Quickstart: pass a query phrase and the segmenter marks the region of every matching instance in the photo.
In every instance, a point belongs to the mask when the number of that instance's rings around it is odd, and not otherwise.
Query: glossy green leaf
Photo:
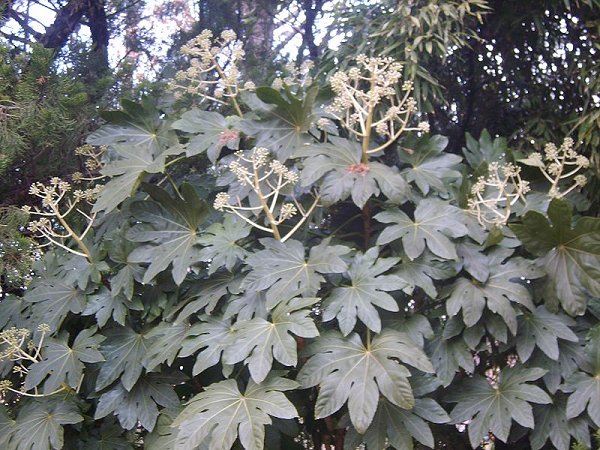
[[[344,337],[354,329],[357,319],[361,320],[368,328],[378,333],[381,329],[381,321],[376,306],[385,310],[394,312],[399,310],[397,302],[386,292],[400,290],[406,287],[407,283],[397,275],[382,275],[398,263],[399,258],[378,258],[378,249],[374,246],[364,254],[358,252],[354,257],[347,274],[351,284],[349,286],[337,287],[329,294],[323,303],[323,321],[329,321],[336,318]]]
[[[100,327],[104,327],[111,318],[117,323],[124,326],[126,317],[129,313],[129,310],[139,311],[144,308],[139,298],[133,298],[129,300],[122,294],[113,295],[106,287],[102,286],[97,292],[88,296],[88,301],[82,315],[95,315],[97,323]]]
[[[531,368],[527,369],[521,366],[503,368],[498,376],[498,380],[493,382],[479,375],[474,375],[461,383],[447,395],[446,401],[458,403],[451,412],[452,422],[459,423],[469,420],[468,429],[469,438],[472,448],[477,448],[490,431],[502,442],[507,442],[513,420],[526,428],[533,429],[535,424],[531,403],[547,404],[552,402],[551,398],[540,388],[528,382],[539,380],[544,374],[545,370],[538,368]]]
[[[187,337],[191,326],[184,322],[177,323],[162,322],[151,329],[145,336],[150,342],[143,364],[147,371],[152,371],[161,364],[166,363],[170,367],[180,351],[183,340]]]
[[[424,199],[417,206],[414,213],[414,221],[400,209],[385,211],[376,215],[375,219],[382,223],[388,224],[380,234],[377,240],[378,245],[386,244],[396,240],[402,240],[403,249],[409,258],[414,259],[421,255],[427,246],[431,252],[440,257],[447,259],[458,259],[455,244],[449,239],[465,236],[468,232],[463,216],[463,212],[459,209],[439,200]]]
[[[224,220],[223,224],[215,223],[204,230],[197,243],[204,246],[199,255],[199,260],[210,263],[208,273],[212,274],[221,267],[225,266],[226,269],[232,270],[238,260],[244,260],[248,252],[242,247],[238,245],[238,241],[245,238],[250,234],[251,228],[244,222],[231,215],[227,215]]]
[[[505,138],[497,137],[492,140],[491,136],[485,128],[481,133],[479,140],[477,140],[468,133],[466,135],[466,146],[463,150],[465,157],[469,164],[473,169],[477,169],[481,164],[493,161],[504,160],[508,151],[507,143]]]
[[[572,228],[571,207],[564,201],[554,199],[548,209],[549,220],[539,212],[531,211],[524,216],[521,224],[511,225],[512,229],[528,251],[540,257],[539,261],[543,266],[551,281],[553,290],[566,312],[572,315],[580,315],[585,312],[588,296],[600,296],[600,278],[597,273],[600,262],[600,219],[589,217],[580,218]]]
[[[271,417],[289,419],[297,417],[298,413],[293,405],[282,392],[297,388],[297,384],[293,381],[277,377],[271,377],[258,384],[250,381],[245,391],[241,393],[235,380],[227,380],[207,386],[203,392],[193,397],[186,407],[173,423],[178,430],[174,450],[187,450],[195,448],[201,444],[206,444],[209,450],[229,450],[239,436],[240,444],[247,450],[263,450],[265,433],[264,426],[272,422]]]
[[[75,404],[67,399],[63,401],[56,397],[49,401],[40,400],[28,401],[20,410],[16,421],[14,434],[11,443],[12,448],[20,450],[47,450],[62,449],[64,442],[64,433],[62,425],[75,424],[81,422],[83,418]]]
[[[440,334],[433,339],[429,345],[429,353],[431,353],[431,361],[436,374],[439,379],[445,387],[449,386],[453,381],[456,374],[461,368],[471,374],[474,370],[475,366],[472,353],[461,336],[449,339]]]
[[[105,340],[104,336],[96,334],[97,329],[93,327],[81,331],[75,339],[72,346],[69,345],[69,335],[63,332],[56,338],[48,338],[42,352],[43,360],[30,365],[25,382],[25,389],[29,391],[43,383],[43,393],[47,394],[55,391],[64,385],[77,389],[81,383],[84,372],[85,363],[96,363],[104,361],[104,357],[98,350],[99,344]]]
[[[523,305],[531,311],[535,309],[529,289],[522,283],[526,279],[534,279],[543,276],[543,272],[530,261],[519,257],[508,258],[513,251],[498,248],[487,256],[490,275],[486,282],[482,283],[464,278],[458,278],[450,288],[450,295],[446,303],[446,308],[449,316],[455,316],[462,309],[463,320],[467,327],[472,327],[479,321],[486,307],[503,318],[513,335],[517,333],[517,314],[511,302]]]
[[[336,273],[341,273],[347,270],[347,264],[339,257],[346,254],[351,250],[347,247],[338,245],[330,246],[329,241],[325,240],[310,249],[308,260],[305,256],[305,248],[301,242],[294,240],[290,240],[285,243],[272,239],[268,238],[259,240],[265,248],[247,257],[246,264],[253,268],[244,281],[243,287],[250,291],[267,289],[267,308],[272,308],[280,301],[289,299],[290,293],[302,294],[306,296],[314,296],[325,279],[321,274]]]
[[[433,368],[427,357],[419,347],[404,333],[384,328],[381,334],[377,335],[365,346],[358,335],[353,333],[347,338],[334,331],[323,335],[308,347],[307,352],[310,357],[298,375],[297,379],[303,388],[319,385],[319,392],[315,407],[315,418],[326,417],[338,411],[347,401],[351,421],[358,433],[364,433],[371,423],[376,412],[380,393],[392,403],[405,409],[411,409],[415,403],[413,394],[408,378],[412,375],[404,364],[408,364],[426,372],[433,372]]]
[[[3,448],[8,448],[8,444],[15,429],[15,421],[9,417],[7,408],[4,404],[0,406],[0,445]]]
[[[123,385],[127,390],[131,390],[142,372],[143,367],[142,362],[146,356],[148,349],[145,335],[137,333],[129,327],[115,327],[102,332],[107,338],[100,348],[100,351],[104,356],[106,360],[101,366],[96,383],[96,389],[101,390],[120,378]]]
[[[133,429],[139,425],[149,431],[153,431],[159,413],[157,404],[167,408],[179,405],[179,399],[174,389],[174,385],[181,381],[181,377],[171,377],[158,374],[148,374],[138,380],[132,388],[127,391],[121,382],[100,396],[94,417],[95,421],[112,413],[117,416],[122,427],[128,430]]]
[[[158,188],[148,186],[147,188],[154,201],[137,202],[131,205],[132,214],[142,223],[135,225],[127,232],[127,238],[137,242],[148,243],[131,251],[128,257],[129,262],[149,264],[143,279],[144,284],[150,282],[156,275],[164,270],[172,263],[172,276],[177,284],[181,284],[188,273],[188,268],[199,260],[200,249],[197,244],[199,232],[198,228],[204,221],[208,214],[208,206],[204,201],[200,200],[194,188],[188,184],[184,184],[180,189],[182,198],[176,197],[172,198],[164,191]]]
[[[433,298],[437,297],[437,290],[433,280],[443,280],[449,278],[455,274],[455,270],[447,262],[438,260],[432,253],[426,250],[422,255],[417,258],[412,260],[406,256],[401,263],[397,266],[397,270],[393,272],[405,281],[410,285],[403,290],[408,294],[412,294],[415,288],[420,288],[429,296]]]
[[[279,303],[272,311],[270,319],[256,318],[236,323],[224,350],[223,361],[227,364],[233,364],[243,361],[248,365],[251,377],[257,383],[261,383],[268,375],[271,370],[274,358],[283,365],[295,367],[297,363],[297,344],[293,335],[308,338],[317,337],[319,333],[311,316],[311,310],[307,309],[319,300],[318,298],[293,298],[287,301]]]
[[[202,322],[194,324],[190,329],[186,338],[182,343],[180,356],[185,357],[190,356],[198,352],[195,363],[193,367],[193,375],[195,376],[220,362],[222,353],[228,344],[232,332],[231,321],[216,317],[207,316],[202,318]]]
[[[535,421],[535,427],[530,435],[530,441],[532,450],[538,450],[542,448],[548,439],[556,450],[570,450],[571,436],[577,441],[582,443],[590,447],[590,440],[587,420],[579,418],[577,419],[567,419],[565,411],[565,403],[562,397],[558,397],[554,404],[542,405],[534,405],[533,410]]]

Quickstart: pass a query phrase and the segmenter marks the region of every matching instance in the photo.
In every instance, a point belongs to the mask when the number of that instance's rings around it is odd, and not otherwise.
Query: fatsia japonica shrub
[[[546,146],[543,153],[515,154],[502,138],[468,136],[462,156],[446,152],[447,138],[433,134],[418,111],[400,64],[384,58],[359,56],[347,71],[335,73],[324,83],[310,79],[310,65],[280,75],[270,87],[254,87],[235,68],[244,53],[230,31],[216,38],[206,31],[184,48],[191,67],[177,75],[171,88],[177,103],[159,111],[148,98],[139,104],[123,100],[122,110],[105,113],[106,122],[78,152],[88,158],[87,172],[30,187],[40,201],[30,207],[30,232],[47,245],[23,294],[5,296],[0,303],[0,390],[0,447],[4,449],[269,449],[382,449],[499,447],[541,449],[591,445],[591,434],[600,424],[600,219],[584,215],[589,202],[581,192],[589,163],[572,140]]]

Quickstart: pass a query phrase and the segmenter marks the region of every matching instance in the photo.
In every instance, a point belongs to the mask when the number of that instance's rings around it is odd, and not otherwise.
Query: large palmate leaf
[[[373,247],[364,254],[360,253],[356,254],[348,271],[348,276],[352,285],[335,288],[324,301],[323,320],[328,321],[336,318],[342,333],[346,336],[353,330],[357,319],[361,320],[366,326],[377,333],[381,331],[381,320],[375,305],[388,311],[399,311],[398,303],[385,291],[396,291],[406,287],[407,283],[397,275],[382,275],[398,263],[399,258],[378,258],[378,247]]]
[[[394,273],[407,282],[408,286],[402,290],[408,294],[412,294],[415,288],[420,288],[428,295],[434,299],[437,295],[437,290],[433,280],[444,280],[456,274],[454,268],[445,261],[441,261],[434,256],[430,251],[426,250],[422,255],[417,258],[412,260],[408,257],[404,257],[402,263],[397,266],[397,270]]]
[[[137,242],[146,242],[147,244],[137,248],[128,255],[128,262],[150,263],[143,279],[144,284],[150,282],[156,275],[164,270],[172,263],[172,275],[175,282],[180,285],[188,272],[188,268],[199,260],[200,249],[197,245],[199,226],[206,218],[208,214],[208,205],[199,198],[194,188],[188,184],[183,184],[180,190],[182,197],[171,198],[166,191],[152,186],[145,186],[154,201],[144,201],[136,202],[131,205],[132,214],[141,222],[130,229],[127,234],[128,239]]]
[[[243,220],[236,220],[235,216],[229,215],[225,217],[223,224],[216,223],[205,229],[198,241],[199,244],[204,246],[199,255],[200,260],[210,263],[208,272],[211,274],[224,265],[226,269],[231,270],[238,260],[243,260],[248,253],[236,242],[245,238],[250,234],[251,229]]]
[[[272,309],[279,301],[289,299],[291,295],[302,293],[307,296],[314,296],[325,279],[321,274],[334,273],[341,273],[347,270],[347,264],[339,257],[348,253],[350,249],[342,245],[330,246],[329,240],[325,240],[310,249],[308,261],[305,257],[305,248],[301,242],[292,240],[285,243],[269,238],[259,240],[265,249],[257,252],[247,257],[246,264],[253,268],[246,278],[243,286],[250,291],[267,289],[267,307]]]
[[[8,448],[8,443],[14,431],[15,427],[15,421],[9,417],[6,406],[3,403],[0,407],[0,446],[3,448]]]
[[[554,404],[540,405],[536,405],[532,408],[535,419],[535,427],[530,435],[530,441],[532,450],[538,450],[542,448],[549,438],[554,449],[561,450],[569,450],[570,446],[571,436],[578,442],[590,447],[590,439],[587,420],[583,418],[567,419],[565,411],[565,400],[561,397],[555,397]]]
[[[314,103],[318,90],[316,83],[313,87],[309,88],[304,98],[300,100],[286,90],[279,92],[269,87],[262,87],[257,90],[257,96],[266,103],[276,105],[274,109],[264,110],[264,120],[250,120],[246,119],[239,122],[240,129],[249,136],[255,138],[257,147],[264,147],[273,152],[279,160],[283,162],[291,157],[295,157],[297,150],[313,140],[307,132],[312,122],[313,116],[312,112]]]
[[[481,133],[479,140],[477,140],[468,133],[466,135],[466,147],[463,148],[463,152],[467,161],[473,169],[477,169],[481,165],[492,161],[505,160],[508,149],[506,138],[497,137],[492,140],[490,133],[485,128]]]
[[[159,414],[157,405],[169,408],[179,406],[179,399],[173,387],[176,384],[181,382],[181,377],[172,377],[159,374],[148,374],[138,380],[132,389],[128,390],[120,383],[100,396],[94,417],[97,421],[111,413],[117,416],[122,427],[130,430],[140,425],[149,431],[153,430]]]
[[[64,384],[76,390],[81,383],[85,363],[95,363],[104,361],[104,357],[97,349],[105,337],[96,333],[96,327],[81,330],[70,347],[68,341],[70,336],[64,332],[56,338],[51,338],[47,340],[42,352],[43,360],[30,365],[25,382],[25,389],[29,391],[38,386],[44,381],[43,393],[47,394],[55,391]]]
[[[518,257],[513,257],[506,260],[513,251],[499,248],[488,255],[488,266],[490,270],[490,275],[486,282],[482,283],[464,278],[458,278],[450,288],[450,295],[446,303],[446,308],[449,316],[455,316],[462,309],[463,320],[467,327],[472,327],[479,321],[486,307],[491,311],[500,315],[506,323],[513,335],[517,333],[517,316],[511,302],[521,304],[531,311],[535,308],[528,288],[523,284],[521,280],[538,278],[543,276],[543,272],[531,261]]]
[[[152,149],[146,146],[133,146],[119,145],[113,148],[118,157],[106,165],[102,170],[102,174],[112,178],[102,189],[93,208],[93,212],[105,211],[107,213],[113,210],[121,203],[132,195],[138,187],[145,173],[159,173],[164,171],[165,167],[165,163],[168,153],[163,153],[156,156],[153,154]]]
[[[385,211],[376,215],[375,219],[380,222],[388,224],[380,234],[376,244],[381,245],[401,239],[405,253],[409,258],[414,259],[421,255],[427,246],[431,252],[440,257],[447,259],[458,259],[455,245],[450,239],[466,235],[468,231],[463,217],[464,213],[459,209],[440,200],[426,199],[420,202],[414,212],[414,221],[400,209]]]
[[[527,383],[540,379],[546,371],[539,368],[531,368],[527,369],[520,365],[515,367],[506,367],[500,373],[497,380],[491,381],[479,375],[474,375],[461,383],[445,398],[449,401],[458,403],[451,413],[452,422],[459,423],[469,421],[468,428],[469,439],[473,448],[477,448],[483,439],[490,432],[503,442],[507,442],[513,420],[526,428],[534,429],[534,417],[530,403],[546,404],[552,402],[548,394],[538,387]]]
[[[365,444],[368,449],[385,449],[391,446],[397,449],[413,449],[413,438],[429,448],[434,448],[435,444],[434,437],[429,426],[426,421],[437,423],[444,423],[450,420],[447,414],[439,404],[431,399],[415,399],[415,405],[412,410],[403,409],[384,399],[380,401],[372,423],[364,434],[358,434],[354,428],[349,429],[344,442],[351,449],[359,448],[361,444]]]
[[[106,360],[101,366],[96,383],[96,390],[102,390],[120,377],[123,386],[128,390],[132,388],[141,374],[143,367],[142,362],[146,356],[148,349],[145,335],[137,333],[129,327],[116,327],[102,332],[107,336],[107,340],[103,343],[100,349]]]
[[[381,192],[389,199],[400,204],[407,199],[408,185],[396,167],[392,167],[376,162],[362,163],[362,149],[359,143],[344,139],[332,137],[330,143],[317,144],[305,147],[297,152],[297,156],[306,158],[303,162],[304,167],[301,173],[301,181],[303,186],[311,186],[323,177],[320,192],[322,203],[328,205],[351,197],[353,202],[361,208],[371,196],[378,196]]]
[[[408,182],[414,182],[425,196],[432,189],[443,193],[448,192],[449,186],[448,182],[454,179],[460,178],[461,173],[454,168],[463,160],[460,156],[443,152],[448,143],[448,138],[439,135],[429,136],[426,135],[416,140],[403,143],[402,147],[397,152],[399,160],[404,163],[411,166],[402,170]]]
[[[527,361],[530,357],[536,345],[550,358],[554,360],[558,359],[560,354],[558,343],[558,338],[573,342],[578,342],[578,336],[570,329],[576,324],[573,320],[563,314],[553,314],[547,310],[545,306],[540,306],[531,312],[526,312],[518,319],[517,350],[519,356],[522,361]]]
[[[128,261],[128,256],[138,245],[125,237],[125,233],[122,229],[113,235],[109,245],[108,255],[113,262],[122,265],[116,274],[110,278],[110,287],[112,296],[116,296],[121,292],[128,300],[132,300],[134,290],[135,282],[142,282],[144,271],[140,265],[132,263]]]
[[[162,322],[147,332],[146,336],[150,343],[148,347],[147,354],[143,362],[144,366],[147,371],[152,371],[162,363],[167,363],[170,367],[177,356],[181,347],[183,341],[187,336],[190,329],[190,325],[184,322],[176,323]]]
[[[91,429],[86,429],[80,434],[81,446],[87,450],[133,450],[134,448],[132,444],[127,438],[125,430],[118,424],[115,417],[113,420],[107,419],[101,422],[99,429],[95,427]]]
[[[377,335],[365,346],[357,334],[351,334],[347,339],[338,332],[325,333],[306,350],[310,357],[296,378],[303,388],[319,385],[319,392],[315,407],[315,418],[326,417],[338,411],[347,401],[351,422],[359,433],[364,433],[371,423],[376,412],[380,393],[392,403],[405,409],[413,409],[415,402],[411,386],[408,379],[411,375],[405,363],[425,372],[433,372],[433,367],[421,349],[404,333],[386,328]]]
[[[229,341],[230,334],[232,333],[230,320],[225,320],[219,317],[206,316],[201,318],[203,321],[195,324],[191,327],[186,338],[182,343],[180,357],[186,357],[198,352],[197,358],[193,368],[193,375],[195,376],[207,369],[219,363],[223,351],[226,347]]]
[[[64,433],[62,425],[75,424],[84,421],[76,405],[68,399],[53,398],[41,400],[28,401],[19,412],[16,422],[10,448],[21,450],[47,450],[62,449],[64,442]]]
[[[572,228],[572,215],[570,207],[565,201],[554,199],[548,209],[549,220],[539,212],[531,211],[524,216],[521,224],[510,225],[512,229],[528,251],[540,257],[539,261],[543,266],[552,283],[552,288],[566,312],[574,316],[584,314],[589,296],[600,297],[600,278],[598,270],[600,266],[600,218],[581,217]]]
[[[173,423],[178,430],[174,450],[191,450],[202,444],[206,444],[209,450],[230,450],[238,436],[240,443],[247,450],[263,450],[265,431],[264,426],[272,422],[271,417],[290,419],[298,416],[295,408],[282,392],[297,388],[297,382],[278,377],[270,377],[259,385],[250,381],[244,393],[240,392],[236,380],[227,380],[207,386],[203,392],[193,397],[186,407]]]
[[[260,383],[266,378],[271,369],[274,358],[283,365],[295,367],[297,363],[297,343],[292,334],[307,338],[317,337],[319,333],[310,314],[310,309],[305,309],[317,302],[319,298],[293,298],[285,302],[281,302],[272,310],[270,320],[266,320],[258,317],[253,319],[236,323],[224,350],[223,361],[228,364],[234,364],[243,360],[248,364],[251,377],[255,382]]]
[[[561,388],[566,392],[572,392],[568,399],[566,411],[567,418],[574,418],[580,415],[586,409],[589,416],[598,427],[600,427],[600,383],[599,370],[593,376],[583,372],[577,372],[572,375],[566,380],[565,385]]]
[[[143,310],[143,304],[139,298],[132,298],[128,300],[125,295],[121,294],[113,295],[105,286],[101,286],[97,292],[88,296],[88,301],[82,315],[95,315],[97,323],[101,327],[105,326],[110,318],[124,327],[126,317],[130,310]]]
[[[475,366],[473,359],[473,355],[462,337],[446,338],[440,332],[430,343],[428,353],[431,353],[431,361],[437,376],[445,387],[451,384],[456,374],[461,368],[469,373],[473,373]]]
[[[221,149],[226,146],[233,148],[237,148],[239,144],[239,131],[234,128],[239,120],[239,117],[224,117],[216,111],[205,111],[197,109],[192,109],[182,114],[181,118],[172,124],[173,129],[180,130],[194,135],[186,146],[186,155],[190,157],[201,153],[206,152],[210,161],[214,163],[218,159]]]
[[[23,300],[33,303],[32,309],[33,313],[32,322],[36,325],[44,323],[49,325],[52,332],[57,331],[64,320],[70,312],[77,314],[81,313],[85,307],[85,293],[73,285],[58,278],[41,279],[35,286],[35,287],[26,293]]]

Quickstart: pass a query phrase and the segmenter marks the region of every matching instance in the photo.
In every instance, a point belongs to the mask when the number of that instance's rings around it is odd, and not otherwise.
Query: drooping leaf
[[[401,239],[404,250],[410,259],[414,259],[421,255],[427,246],[431,252],[440,257],[454,260],[458,258],[454,244],[450,239],[466,235],[468,230],[462,217],[463,211],[442,201],[431,199],[423,199],[417,206],[414,213],[415,220],[410,219],[404,212],[398,209],[385,211],[376,215],[375,219],[383,223],[390,224],[380,233],[376,244],[381,245]]]
[[[459,423],[469,420],[468,429],[469,440],[474,449],[478,447],[483,439],[491,431],[500,441],[507,442],[513,420],[526,428],[533,429],[535,424],[531,403],[546,404],[553,402],[548,394],[538,387],[527,382],[536,381],[544,375],[545,370],[538,368],[525,368],[521,365],[513,367],[506,367],[500,373],[497,380],[493,382],[479,375],[474,375],[456,386],[446,397],[447,401],[457,403],[451,413],[452,422]]]
[[[341,273],[347,270],[347,264],[339,257],[351,251],[348,247],[338,245],[330,246],[328,240],[324,240],[318,245],[310,248],[308,261],[305,256],[305,248],[301,242],[294,240],[290,240],[285,243],[269,238],[259,240],[265,248],[247,257],[246,264],[254,268],[246,278],[243,285],[247,290],[262,290],[267,289],[267,308],[271,308],[281,301],[289,298],[290,293],[302,294],[306,296],[314,296],[325,279],[321,274],[334,273]]]
[[[251,229],[246,223],[241,220],[236,220],[235,216],[227,215],[224,220],[223,224],[216,223],[205,229],[197,242],[205,247],[199,253],[199,260],[210,263],[208,272],[211,274],[224,265],[226,269],[231,270],[238,260],[243,260],[248,253],[237,242],[242,239],[246,238],[250,233]]]
[[[217,317],[205,316],[202,321],[193,325],[190,329],[186,338],[182,343],[180,357],[186,357],[198,352],[197,358],[193,368],[193,375],[195,376],[207,369],[219,363],[223,351],[227,345],[232,331],[231,326],[231,321]]]
[[[282,392],[297,388],[296,382],[278,377],[269,377],[260,384],[250,381],[244,393],[241,393],[235,380],[227,380],[210,385],[201,393],[193,397],[186,407],[172,424],[178,429],[174,450],[187,450],[195,448],[201,444],[206,444],[209,450],[230,450],[238,436],[241,444],[246,450],[262,450],[264,446],[264,426],[272,422],[271,416],[290,420],[298,415],[294,406]]]
[[[127,390],[131,390],[142,372],[143,367],[142,362],[146,356],[148,349],[145,335],[137,333],[129,327],[116,327],[103,331],[107,338],[100,348],[100,352],[104,355],[106,361],[101,365],[96,384],[96,390],[102,390],[120,377],[122,384]]]
[[[16,422],[13,437],[11,444],[18,450],[47,450],[62,449],[64,442],[64,433],[62,425],[74,424],[84,421],[76,405],[68,399],[55,398],[51,400],[47,399],[28,401],[19,412]]]
[[[99,344],[105,340],[104,336],[96,334],[97,329],[93,327],[81,331],[75,339],[71,347],[68,343],[69,337],[68,333],[61,333],[58,337],[47,339],[42,354],[44,358],[40,361],[32,364],[29,368],[25,382],[25,389],[28,391],[44,382],[43,393],[48,394],[55,391],[64,384],[75,389],[81,384],[84,368],[84,363],[96,363],[104,361],[104,357],[98,350]]]
[[[532,450],[540,450],[549,438],[553,448],[559,450],[569,450],[572,435],[575,441],[581,442],[590,447],[590,439],[587,420],[581,418],[571,419],[567,419],[565,411],[565,400],[561,397],[554,398],[554,404],[540,405],[536,405],[532,408],[535,420],[535,427],[530,435],[530,441]]]
[[[451,420],[438,403],[431,399],[425,399],[415,399],[415,407],[411,410],[403,409],[384,399],[380,401],[372,423],[364,434],[359,434],[352,426],[348,431],[345,438],[345,445],[352,449],[359,448],[361,444],[365,444],[368,449],[384,449],[391,446],[397,449],[413,449],[413,438],[425,446],[434,448],[435,444],[434,437],[426,421],[437,423],[444,423]]]
[[[207,111],[196,109],[192,109],[183,113],[180,119],[171,124],[173,129],[180,130],[194,135],[190,140],[186,147],[186,156],[191,157],[206,152],[208,157],[211,162],[215,163],[219,156],[221,149],[226,146],[233,148],[237,148],[239,144],[239,131],[235,129],[236,124],[240,119],[236,117],[224,117],[216,111]]]
[[[159,414],[158,405],[168,408],[179,405],[179,400],[173,386],[181,381],[181,377],[174,377],[157,374],[149,374],[140,378],[131,389],[127,390],[121,382],[100,396],[94,418],[97,420],[105,417],[111,413],[117,416],[122,427],[130,430],[140,425],[149,431],[153,430]]]
[[[188,268],[199,259],[200,249],[197,245],[199,231],[198,227],[205,219],[208,213],[208,207],[204,201],[200,200],[193,187],[185,183],[180,189],[182,197],[171,198],[165,191],[155,187],[145,186],[155,202],[148,201],[138,202],[131,205],[131,210],[134,215],[141,223],[131,228],[127,233],[127,237],[136,242],[146,242],[147,244],[137,248],[129,254],[128,261],[140,263],[144,262],[149,264],[143,279],[144,284],[150,282],[156,275],[164,270],[172,263],[172,276],[177,284],[181,284],[188,272]]]
[[[366,326],[377,333],[381,332],[381,320],[375,305],[388,311],[399,311],[398,303],[386,292],[399,290],[406,287],[407,283],[397,275],[382,275],[398,263],[399,258],[378,258],[378,247],[373,247],[364,254],[360,253],[355,255],[348,271],[351,286],[338,287],[333,290],[325,300],[323,306],[323,321],[329,321],[336,318],[344,336],[348,335],[353,329],[357,319],[361,320]]]
[[[32,309],[33,315],[32,322],[37,325],[44,323],[49,325],[52,332],[56,332],[64,320],[70,312],[77,314],[81,313],[85,307],[85,293],[76,287],[58,278],[49,278],[36,283],[35,287],[26,293],[24,300],[33,304]]]
[[[549,277],[554,291],[566,312],[572,315],[580,315],[585,312],[588,296],[600,297],[600,278],[597,273],[600,262],[600,219],[589,217],[580,218],[572,228],[572,215],[570,206],[565,201],[554,199],[548,209],[549,220],[539,212],[531,211],[524,216],[521,224],[510,225],[512,229],[528,251],[540,257],[540,261]]]
[[[464,278],[458,278],[450,288],[450,295],[446,303],[446,308],[449,316],[455,316],[462,308],[463,321],[469,327],[474,326],[480,319],[486,306],[490,311],[498,314],[503,318],[513,335],[517,333],[517,316],[511,302],[520,304],[533,311],[535,307],[533,303],[528,288],[521,284],[524,279],[533,279],[543,276],[543,272],[530,261],[519,257],[513,257],[505,260],[513,251],[499,248],[488,254],[488,264],[490,275],[486,282],[482,283]]]
[[[519,356],[522,361],[527,361],[530,357],[536,345],[551,359],[558,360],[560,352],[559,353],[558,338],[573,342],[577,342],[578,338],[573,331],[569,328],[575,325],[574,321],[563,314],[553,314],[547,310],[545,306],[540,306],[530,313],[526,312],[518,318],[517,351]]]
[[[392,201],[399,203],[405,201],[408,191],[408,185],[396,167],[387,166],[378,162],[362,163],[362,149],[359,143],[339,138],[331,137],[331,143],[317,144],[305,147],[297,152],[297,156],[305,157],[301,174],[301,181],[303,186],[311,186],[323,177],[320,192],[323,204],[328,205],[347,198],[351,196],[354,203],[361,208],[371,196],[378,196],[381,192]]]
[[[448,143],[448,138],[439,135],[429,136],[426,135],[416,140],[410,140],[404,144],[397,152],[399,160],[404,163],[411,166],[402,170],[408,182],[415,182],[423,194],[427,195],[432,188],[439,192],[444,193],[449,191],[448,183],[454,179],[460,178],[461,173],[454,168],[463,160],[460,156],[443,152]],[[409,152],[405,151],[408,147]]]
[[[446,338],[440,333],[430,343],[429,351],[431,354],[431,361],[437,376],[445,387],[449,386],[453,381],[456,374],[461,368],[469,373],[473,373],[475,366],[472,354],[462,337]]]
[[[380,392],[392,403],[405,409],[411,409],[414,405],[414,396],[408,379],[411,375],[405,364],[411,365],[425,372],[433,372],[433,367],[421,349],[404,333],[384,328],[381,334],[377,335],[365,346],[357,334],[352,334],[346,338],[336,331],[324,334],[306,349],[310,357],[296,378],[303,388],[319,385],[319,392],[315,407],[315,418],[326,417],[336,412],[348,401],[349,414],[353,425],[359,433],[364,433],[371,423],[376,412]]]
[[[184,322],[176,323],[162,322],[147,332],[146,337],[150,342],[143,364],[147,371],[152,371],[162,363],[166,362],[169,367],[172,364],[179,352],[183,341],[187,336],[190,329],[190,325]]]
[[[307,133],[313,118],[313,106],[318,90],[316,84],[308,90],[303,99],[299,99],[288,92],[284,92],[285,98],[275,91],[277,98],[276,108],[263,111],[265,116],[264,120],[250,120],[246,119],[239,122],[239,128],[246,134],[256,139],[255,146],[264,147],[273,152],[281,162],[296,156],[297,150],[313,140]],[[272,88],[261,87],[260,89],[264,92]],[[270,95],[270,101],[276,97]]]
[[[243,360],[248,365],[252,379],[257,383],[261,383],[268,375],[271,370],[274,358],[283,365],[295,367],[297,363],[297,344],[293,335],[308,338],[316,337],[319,333],[313,321],[309,316],[311,312],[307,307],[311,306],[319,300],[318,298],[293,298],[287,301],[280,303],[272,310],[270,320],[259,318],[237,322],[223,353],[223,361],[228,364],[234,364]]]
[[[407,294],[411,295],[416,287],[420,288],[428,295],[433,298],[437,297],[437,290],[434,284],[434,280],[443,280],[449,278],[455,274],[454,268],[447,264],[447,262],[438,260],[427,249],[422,255],[417,258],[412,260],[407,257],[403,258],[402,263],[397,266],[397,270],[394,273],[406,281],[410,285],[403,289]]]

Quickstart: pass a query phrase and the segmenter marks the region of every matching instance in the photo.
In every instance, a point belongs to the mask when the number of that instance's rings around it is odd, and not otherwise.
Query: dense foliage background
[[[324,1],[99,2],[74,0],[49,4],[39,1],[1,3],[0,33],[4,44],[0,66],[0,298],[0,449],[244,449],[592,448],[600,421],[600,268],[598,66],[600,7],[597,1]],[[50,24],[35,12],[43,5],[55,11]]]

